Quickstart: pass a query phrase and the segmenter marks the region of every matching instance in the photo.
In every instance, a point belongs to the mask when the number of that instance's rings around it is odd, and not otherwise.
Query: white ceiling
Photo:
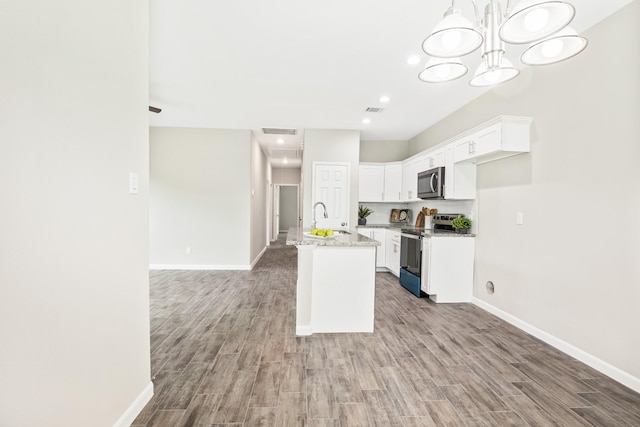
[[[150,104],[163,109],[160,114],[150,113],[150,126],[200,127],[253,130],[273,164],[280,165],[284,154],[300,156],[305,128],[330,129],[359,129],[363,140],[408,140],[486,91],[467,85],[480,60],[480,53],[473,53],[462,59],[470,68],[469,74],[457,81],[441,84],[423,83],[416,78],[427,59],[420,45],[451,4],[451,0],[320,0],[154,0],[149,2],[150,14],[149,64],[150,72]],[[571,26],[581,33],[632,0],[571,0],[577,11]],[[263,134],[264,127],[298,129],[297,136],[283,136],[284,142],[278,145],[276,136]],[[521,69],[518,58],[523,46],[507,45],[507,56]],[[473,16],[472,0],[458,0],[469,19]],[[412,66],[406,62],[410,55],[420,55],[420,64]],[[384,107],[381,113],[366,113],[367,107]],[[388,103],[380,103],[379,98],[384,95],[391,98]],[[478,5],[482,12],[487,1],[479,0]],[[299,165],[294,159],[289,159],[289,167]],[[370,124],[363,124],[363,118],[370,118]]]

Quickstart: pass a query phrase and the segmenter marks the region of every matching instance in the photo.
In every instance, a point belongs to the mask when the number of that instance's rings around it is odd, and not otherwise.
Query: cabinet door
[[[402,201],[402,163],[392,163],[384,166],[384,201]]]
[[[376,247],[376,267],[386,267],[385,259],[386,261],[385,245],[386,235],[385,236],[386,230],[382,229],[373,229],[371,238],[381,243],[381,245]]]
[[[435,151],[429,153],[427,157],[427,168],[430,169],[438,167],[445,166],[446,165],[445,148],[442,148]]]
[[[402,191],[403,201],[419,201],[417,194],[417,175],[420,170],[421,164],[421,158],[413,158],[403,163],[403,178]]]
[[[497,152],[501,150],[501,124],[497,123],[475,132],[464,138],[454,143],[454,162],[473,160],[491,153]]]
[[[385,251],[386,253],[386,268],[395,275],[399,277],[400,263],[400,232],[396,231],[387,230],[386,233]]]
[[[383,201],[384,183],[384,165],[373,165],[361,164],[359,167],[359,193],[358,200],[361,202],[379,202]]]
[[[358,227],[358,234],[359,234],[368,238],[372,238],[372,229],[368,228],[364,228]]]

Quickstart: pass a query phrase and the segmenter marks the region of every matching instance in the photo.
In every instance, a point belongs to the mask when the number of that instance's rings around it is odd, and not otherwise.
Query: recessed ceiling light
[[[390,97],[386,96],[381,96],[379,99],[380,102],[382,103],[386,103],[390,101]]]
[[[285,141],[281,138],[278,138],[277,141],[278,144],[283,144],[284,142]]]
[[[415,65],[420,63],[421,61],[419,56],[417,55],[411,55],[407,60],[407,64],[411,65]]]
[[[361,121],[365,124],[369,124],[370,123],[370,119],[368,118],[366,118]]]

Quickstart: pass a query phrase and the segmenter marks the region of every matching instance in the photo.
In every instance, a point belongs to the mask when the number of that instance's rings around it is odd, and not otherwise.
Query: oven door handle
[[[401,237],[414,239],[415,240],[421,240],[422,238],[422,236],[421,235],[407,234],[402,233],[401,236]]]

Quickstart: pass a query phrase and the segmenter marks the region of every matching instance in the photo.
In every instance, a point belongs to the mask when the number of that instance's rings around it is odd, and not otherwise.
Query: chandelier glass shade
[[[461,62],[460,58],[431,58],[427,63],[425,69],[419,73],[418,77],[421,81],[434,83],[454,80],[463,76],[467,73],[468,67]]]
[[[507,0],[507,11],[503,15],[499,0],[489,0],[483,18],[478,15],[476,0],[470,0],[473,4],[476,16],[475,25],[462,15],[461,9],[457,5],[460,0],[452,0],[452,5],[422,44],[423,50],[431,57],[418,77],[423,81],[433,83],[452,81],[461,77],[467,73],[468,67],[462,63],[459,57],[470,54],[482,46],[482,61],[470,82],[470,86],[489,86],[511,80],[520,73],[505,56],[505,43],[520,44],[530,44],[520,57],[522,63],[528,65],[546,65],[562,61],[576,55],[586,48],[588,41],[567,26],[575,16],[575,9],[572,5],[560,0],[522,0],[509,12],[509,0]]]
[[[587,47],[588,41],[586,38],[579,36],[571,27],[565,27],[563,30],[547,38],[537,42],[532,43],[527,50],[523,52],[520,58],[521,62],[527,65],[545,65],[566,60],[580,53]]]
[[[423,50],[428,54],[435,57],[444,58],[452,58],[466,55],[477,49],[483,43],[483,37],[481,33],[475,29],[471,21],[461,15],[460,10],[452,7],[448,10],[443,19],[434,29],[430,36],[425,39],[423,43]]]

